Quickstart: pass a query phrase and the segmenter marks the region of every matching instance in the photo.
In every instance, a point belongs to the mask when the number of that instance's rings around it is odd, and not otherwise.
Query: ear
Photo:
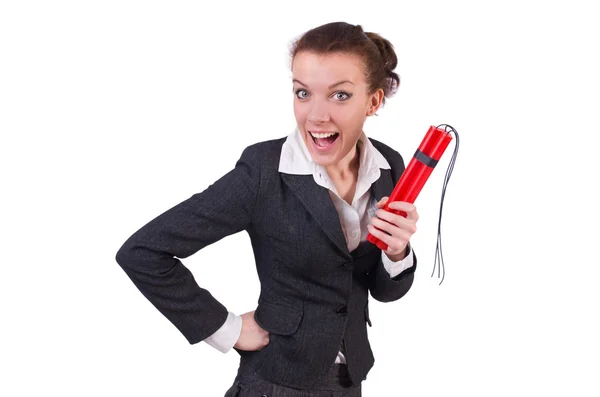
[[[371,116],[375,114],[381,106],[384,97],[384,93],[383,89],[379,88],[370,96],[368,104],[366,116]]]

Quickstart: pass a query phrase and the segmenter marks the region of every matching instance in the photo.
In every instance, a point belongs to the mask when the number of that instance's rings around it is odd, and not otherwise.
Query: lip
[[[320,154],[324,154],[332,151],[337,145],[340,139],[339,135],[336,139],[332,144],[326,147],[323,147],[319,146],[315,143],[311,134],[311,132],[318,133],[325,133],[336,132],[340,133],[338,131],[330,130],[314,130],[310,129],[312,130],[307,130],[309,140],[312,147],[316,152]]]

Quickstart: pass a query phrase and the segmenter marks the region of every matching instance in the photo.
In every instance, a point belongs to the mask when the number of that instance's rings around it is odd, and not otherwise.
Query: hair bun
[[[394,71],[398,63],[397,57],[393,46],[390,41],[373,32],[365,32],[365,35],[375,44],[379,51],[383,62],[383,67],[388,77],[388,87],[390,94],[394,93],[398,88],[400,84],[400,80],[398,75]]]

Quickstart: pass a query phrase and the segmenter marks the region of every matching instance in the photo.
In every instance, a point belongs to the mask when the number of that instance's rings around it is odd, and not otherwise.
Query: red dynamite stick
[[[452,139],[451,135],[439,128],[431,126],[425,136],[407,167],[401,176],[384,207],[384,210],[406,217],[406,212],[389,208],[389,204],[395,201],[403,201],[413,204]],[[388,245],[369,233],[367,237],[368,241],[374,244],[380,249],[385,251],[388,247]]]

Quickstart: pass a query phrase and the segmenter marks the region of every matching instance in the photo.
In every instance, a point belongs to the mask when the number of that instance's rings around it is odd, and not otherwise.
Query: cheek
[[[296,119],[299,124],[303,124],[307,117],[307,115],[306,106],[296,101],[294,101],[293,110],[294,110],[294,114]]]
[[[335,119],[339,128],[343,130],[351,131],[357,129],[362,129],[362,125],[364,124],[364,109],[355,107],[343,106],[336,109]]]

